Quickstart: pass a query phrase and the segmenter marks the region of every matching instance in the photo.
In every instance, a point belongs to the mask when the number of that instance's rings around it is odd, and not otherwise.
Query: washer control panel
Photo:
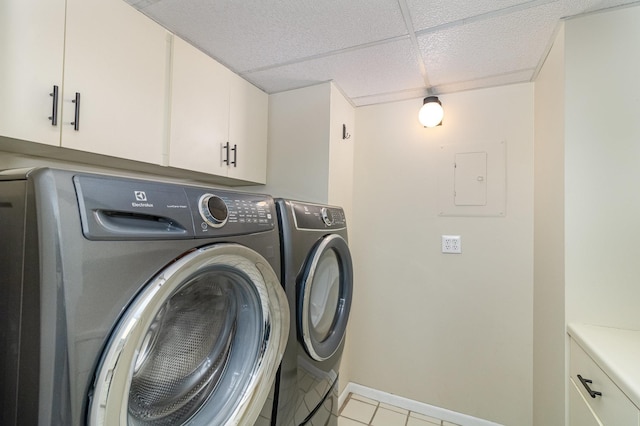
[[[266,195],[245,193],[210,188],[125,178],[86,174],[78,174],[73,178],[79,205],[83,232],[87,239],[97,240],[185,239],[216,237],[257,233],[274,229],[276,225],[275,205],[272,198]]]
[[[220,190],[203,191],[197,188],[187,188],[187,197],[198,207],[193,209],[193,218],[196,237],[201,237],[258,232],[275,228],[276,219],[273,201],[269,196]]]
[[[309,203],[296,202],[292,201],[291,205],[296,226],[299,229],[341,229],[346,227],[346,218],[343,209],[339,207],[318,205]]]

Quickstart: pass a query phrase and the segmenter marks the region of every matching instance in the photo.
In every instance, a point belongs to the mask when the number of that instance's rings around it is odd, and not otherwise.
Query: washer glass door
[[[299,308],[298,325],[305,349],[312,358],[318,361],[326,360],[336,352],[344,337],[348,320],[352,296],[353,278],[352,261],[346,241],[340,235],[332,234],[322,238],[314,247],[310,253],[305,263],[305,267],[299,283]]]
[[[286,343],[289,321],[286,297],[274,272],[265,259],[248,248],[233,244],[219,244],[192,251],[163,270],[143,289],[122,316],[108,343],[96,373],[92,396],[88,408],[89,424],[168,425],[253,424],[266,400]]]

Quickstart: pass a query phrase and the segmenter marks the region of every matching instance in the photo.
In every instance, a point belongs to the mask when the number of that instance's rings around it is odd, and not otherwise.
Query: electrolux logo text
[[[145,191],[134,191],[134,195],[137,202],[133,202],[131,203],[132,207],[153,207],[152,203],[147,202],[147,196]]]

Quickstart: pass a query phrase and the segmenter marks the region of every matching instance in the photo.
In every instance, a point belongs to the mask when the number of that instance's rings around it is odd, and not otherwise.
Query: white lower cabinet
[[[569,384],[570,426],[604,426],[590,407],[587,401],[581,393],[572,377]]]
[[[570,348],[570,381],[569,385],[570,399],[570,426],[598,425],[603,426],[640,426],[640,411],[633,403],[584,350],[577,344],[575,340],[571,339]]]

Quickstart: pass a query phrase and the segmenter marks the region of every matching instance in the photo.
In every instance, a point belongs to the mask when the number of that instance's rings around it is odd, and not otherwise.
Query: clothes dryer
[[[288,338],[289,308],[279,280],[279,231],[272,197],[216,189],[203,186],[46,168],[0,173],[0,284],[4,295],[0,300],[0,423],[4,425],[271,425],[273,400],[267,400]]]
[[[353,290],[353,273],[352,260],[347,242],[347,225],[343,208],[282,199],[275,199],[280,224],[282,249],[282,281],[289,301],[291,321],[290,336],[281,367],[281,378],[287,383],[287,378],[295,370],[296,384],[284,399],[281,391],[279,407],[278,424],[288,425],[337,425],[338,408],[338,378]],[[281,412],[293,413],[288,415],[288,422],[280,424]]]

